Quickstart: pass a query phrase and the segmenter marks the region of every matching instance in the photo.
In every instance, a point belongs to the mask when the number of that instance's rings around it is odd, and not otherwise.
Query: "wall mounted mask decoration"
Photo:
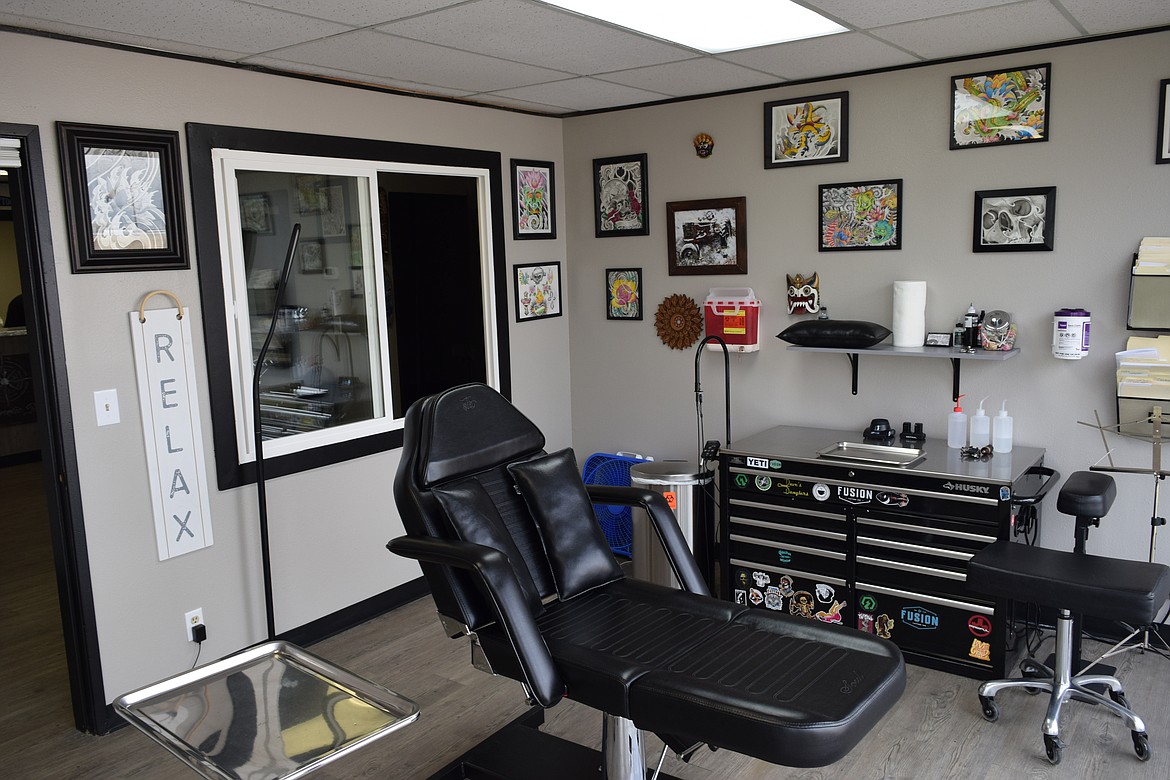
[[[814,314],[820,311],[819,274],[814,273],[807,277],[801,274],[791,275],[786,275],[788,286],[788,314]]]
[[[714,143],[714,139],[708,133],[701,133],[696,135],[693,141],[696,153],[701,158],[707,158],[713,153]]]

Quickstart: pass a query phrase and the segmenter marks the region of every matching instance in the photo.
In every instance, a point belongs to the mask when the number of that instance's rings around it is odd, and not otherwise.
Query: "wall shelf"
[[[1000,362],[1016,357],[1021,350],[1015,349],[1007,351],[990,351],[978,349],[974,352],[957,352],[948,347],[897,347],[890,345],[881,344],[861,349],[823,347],[811,347],[792,345],[786,348],[791,351],[815,352],[845,354],[848,358],[851,366],[852,386],[852,394],[858,395],[858,355],[881,357],[928,358],[949,358],[952,365],[952,376],[953,400],[957,402],[960,392],[960,366],[962,361],[967,360]]]

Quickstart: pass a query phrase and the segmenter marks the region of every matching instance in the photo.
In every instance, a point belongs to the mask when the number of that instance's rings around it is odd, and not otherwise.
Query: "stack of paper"
[[[1170,275],[1170,237],[1147,237],[1142,239],[1134,264],[1133,275]]]
[[[1156,337],[1130,337],[1127,343],[1127,349],[1116,354],[1118,393],[1118,397],[1142,398],[1170,400],[1170,335],[1163,335]]]

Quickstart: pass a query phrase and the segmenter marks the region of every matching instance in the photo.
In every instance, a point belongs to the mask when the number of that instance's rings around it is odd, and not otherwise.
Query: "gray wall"
[[[739,438],[782,423],[861,431],[873,417],[924,422],[928,435],[945,438],[946,416],[952,408],[950,361],[861,357],[859,395],[850,394],[848,362],[844,356],[790,352],[774,336],[796,319],[787,314],[785,274],[820,272],[821,291],[833,317],[892,324],[892,282],[920,278],[928,284],[927,328],[948,331],[967,304],[1010,311],[1019,323],[1021,356],[1003,363],[964,363],[962,393],[969,412],[984,395],[995,410],[1006,398],[1020,444],[1047,448],[1046,462],[1066,475],[1097,462],[1104,452],[1098,431],[1076,424],[1099,411],[1104,422],[1114,422],[1114,352],[1124,348],[1128,268],[1142,236],[1170,234],[1170,165],[1154,165],[1158,81],[1170,75],[1170,34],[1163,33],[570,119],[564,123],[568,196],[569,264],[575,295],[571,298],[574,442],[579,452],[630,450],[666,457],[695,458],[694,350],[672,351],[657,340],[652,315],[665,296],[683,292],[701,303],[712,286],[751,286],[763,301],[760,353],[732,356],[733,430]],[[1033,145],[948,151],[951,75],[1022,66],[1052,62],[1051,141]],[[750,272],[739,276],[667,276],[665,202],[673,201],[746,195]],[[899,251],[818,253],[817,234],[818,183],[904,178],[904,248]],[[762,166],[763,103],[841,90],[850,93],[850,162],[768,170]],[[971,228],[974,190],[1056,185],[1055,252],[972,253]],[[595,239],[591,220],[591,159],[641,151],[648,154],[651,236]],[[1092,551],[1136,558],[1147,555],[1153,478],[1118,475],[1119,502],[1091,543]],[[603,268],[641,266],[645,272],[646,318],[643,322],[606,321],[602,304]],[[1080,362],[1053,359],[1050,348],[1053,311],[1066,306],[1084,306],[1093,312],[1091,354]],[[722,358],[710,354],[703,362],[707,438],[723,438]],[[1073,524],[1049,502],[1041,541],[1047,546],[1071,549]],[[1110,437],[1119,464],[1150,466],[1150,446]],[[690,140],[701,131],[715,137],[714,156],[696,157]],[[1170,562],[1165,543],[1158,558]]]
[[[213,659],[264,639],[265,626],[254,488],[219,492],[210,484],[215,545],[162,563],[157,558],[127,314],[150,289],[171,289],[191,310],[208,466],[214,472],[196,256],[190,271],[71,275],[54,122],[61,121],[179,130],[189,121],[495,150],[501,153],[505,178],[510,157],[544,159],[562,165],[560,121],[353,89],[0,32],[0,119],[40,126],[58,283],[105,688],[108,699],[190,666],[196,655],[181,623],[186,610],[203,607],[209,634],[201,659]],[[419,576],[416,565],[387,553],[383,544],[402,530],[389,491],[398,453],[385,453],[270,482],[269,493],[277,631],[301,625]],[[551,448],[569,445],[568,317],[511,326],[513,399],[544,428]],[[509,263],[564,260],[565,240],[512,243],[510,223],[505,226]],[[107,388],[119,390],[122,424],[96,428],[92,393]],[[512,315],[512,300],[498,302]]]

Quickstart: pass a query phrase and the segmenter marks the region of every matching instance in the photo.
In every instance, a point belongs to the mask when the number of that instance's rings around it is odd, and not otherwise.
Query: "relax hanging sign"
[[[187,310],[178,308],[150,310],[141,309],[130,312],[138,380],[138,390],[151,488],[154,519],[159,558],[163,560],[210,546],[213,540],[201,435],[198,399]]]

